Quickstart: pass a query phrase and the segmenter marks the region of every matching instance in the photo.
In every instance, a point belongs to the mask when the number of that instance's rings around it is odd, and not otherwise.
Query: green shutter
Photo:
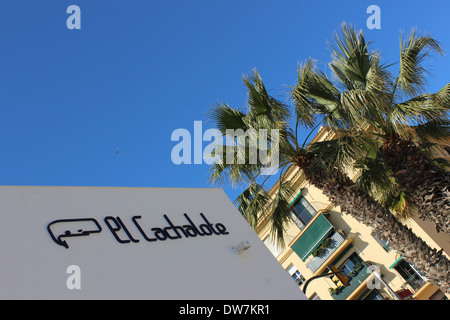
[[[308,257],[323,241],[330,233],[334,227],[321,213],[303,233],[299,239],[292,245],[292,249],[304,262]]]

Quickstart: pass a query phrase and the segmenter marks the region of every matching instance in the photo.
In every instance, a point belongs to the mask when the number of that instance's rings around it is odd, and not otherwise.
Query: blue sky
[[[241,77],[257,67],[269,91],[282,100],[286,99],[287,86],[295,83],[298,63],[310,57],[316,58],[323,71],[330,57],[326,42],[343,21],[354,24],[382,52],[385,63],[398,61],[400,29],[408,31],[413,27],[432,34],[442,45],[446,53],[450,53],[449,1],[366,1],[362,0],[270,1],[225,1],[73,0],[1,0],[0,5],[0,185],[171,187],[212,187],[207,183],[208,165],[174,165],[171,160],[171,150],[177,144],[169,139],[176,128],[184,128],[193,133],[194,121],[206,121],[206,112],[213,103],[225,101],[236,107],[245,108],[246,96]],[[436,91],[449,82],[450,60],[446,55],[432,61],[434,78],[430,80],[429,91]],[[81,8],[81,30],[70,30],[66,27],[67,7],[74,4]],[[381,30],[369,30],[366,25],[368,5],[377,4],[381,10]],[[233,201],[239,191],[226,187],[226,192]]]

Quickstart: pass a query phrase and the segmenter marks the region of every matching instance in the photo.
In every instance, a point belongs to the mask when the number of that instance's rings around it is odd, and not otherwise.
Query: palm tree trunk
[[[386,163],[391,169],[394,176],[399,184],[403,186],[410,195],[413,201],[418,205],[419,209],[420,218],[430,220],[435,223],[437,231],[442,231],[450,234],[450,173],[445,171],[434,164],[413,142],[402,140],[396,137],[390,137],[384,140],[383,147],[383,156]]]
[[[429,247],[422,239],[413,233],[411,229],[399,222],[394,216],[351,180],[347,175],[342,173],[338,169],[332,172],[312,169],[310,166],[301,165],[301,161],[295,161],[304,171],[306,177],[311,184],[323,191],[333,204],[340,207],[343,212],[351,215],[362,223],[372,228],[377,235],[383,240],[389,242],[389,246],[404,256],[406,260],[414,265],[430,282],[448,292],[450,292],[450,262],[444,254],[442,250],[438,251]]]

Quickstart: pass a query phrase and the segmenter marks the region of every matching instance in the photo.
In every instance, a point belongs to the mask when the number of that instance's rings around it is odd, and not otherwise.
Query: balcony
[[[313,253],[328,236],[333,230],[333,225],[327,220],[323,214],[317,214],[302,232],[297,240],[291,247],[294,252],[305,262],[309,256]]]
[[[345,240],[344,236],[339,233],[340,232],[335,232],[330,238],[329,246],[323,248],[319,254],[311,258],[306,264],[309,269],[314,273],[329,259],[344,242]]]
[[[357,270],[354,271],[352,275],[348,277],[349,281],[349,285],[346,287],[342,286],[336,287],[338,288],[333,288],[333,292],[331,292],[332,298],[336,300],[344,300],[351,295],[354,290],[358,288],[372,273],[368,267],[364,262],[360,262],[361,267]]]

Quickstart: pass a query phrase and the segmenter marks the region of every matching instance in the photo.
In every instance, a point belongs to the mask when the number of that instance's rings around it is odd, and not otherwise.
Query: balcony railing
[[[360,270],[358,270],[356,275],[353,275],[349,282],[349,286],[345,287],[343,287],[335,293],[332,293],[331,296],[336,300],[344,300],[359,286],[372,274],[370,270],[367,266],[366,264],[361,262],[362,266]]]
[[[407,284],[410,285],[413,290],[416,291],[420,290],[426,283],[423,279],[415,275],[414,275],[407,279],[405,279]]]
[[[313,273],[319,269],[323,264],[339,247],[345,240],[345,239],[339,232],[335,232],[330,238],[330,245],[326,248],[324,248],[320,254],[314,257],[309,261],[307,262],[307,266]]]

